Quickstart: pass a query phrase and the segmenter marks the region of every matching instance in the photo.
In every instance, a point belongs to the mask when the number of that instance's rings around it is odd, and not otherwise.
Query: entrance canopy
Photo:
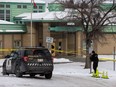
[[[49,29],[50,31],[63,32],[73,32],[80,31],[82,29],[79,27],[74,27],[62,26],[57,26],[55,27],[50,27]]]

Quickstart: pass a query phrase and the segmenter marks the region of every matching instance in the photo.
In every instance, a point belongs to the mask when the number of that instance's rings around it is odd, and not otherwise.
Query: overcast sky
[[[53,0],[43,0],[48,3],[49,2],[55,1]]]
[[[49,2],[56,1],[54,0],[42,0],[48,3]],[[106,0],[109,1],[113,1],[111,0]],[[76,0],[76,1],[77,1],[78,0]],[[116,0],[115,0],[115,1],[116,1]]]

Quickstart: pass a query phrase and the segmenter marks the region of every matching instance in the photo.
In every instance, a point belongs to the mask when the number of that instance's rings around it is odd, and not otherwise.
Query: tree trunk
[[[86,41],[86,59],[85,64],[85,68],[90,68],[91,64],[90,59],[89,48],[91,44],[90,40],[88,38]]]

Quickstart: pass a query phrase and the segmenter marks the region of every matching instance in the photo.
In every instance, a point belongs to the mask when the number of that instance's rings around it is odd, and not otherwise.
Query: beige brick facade
[[[50,23],[33,23],[32,32],[32,40],[33,46],[39,46],[41,44],[46,47],[47,47],[46,38],[47,37],[53,37],[54,39],[55,48],[57,51],[60,43],[61,45],[61,50],[63,50],[62,54],[71,54],[80,56],[83,55],[84,51],[83,46],[83,35],[81,31],[75,32],[50,32],[49,29],[50,25],[51,27]],[[21,46],[30,46],[31,42],[31,36],[30,36],[31,34],[30,23],[27,23],[27,33],[23,34],[1,34],[0,37],[0,41],[2,41],[3,45],[2,43],[2,48],[5,49],[10,49],[14,48],[14,41],[19,40],[21,41]],[[113,49],[116,45],[116,42],[113,36],[113,34],[105,34],[105,35],[107,39],[107,40],[102,41],[103,43],[101,44],[97,42],[94,42],[94,50],[97,51],[98,54],[111,54],[113,53]],[[1,55],[7,54],[5,53],[9,53],[5,51],[6,52],[1,52],[0,51]],[[115,33],[114,36],[116,37]],[[72,53],[69,52],[72,51]]]
[[[99,55],[100,54],[113,54],[114,50],[113,50],[115,46],[116,48],[116,34],[105,34],[105,37],[108,39],[104,40],[106,39],[102,40],[102,43],[101,44],[97,42],[97,49],[96,49]]]

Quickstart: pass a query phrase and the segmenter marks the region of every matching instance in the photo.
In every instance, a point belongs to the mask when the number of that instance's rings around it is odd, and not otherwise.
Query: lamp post
[[[33,25],[32,27],[32,17],[33,7],[32,0],[31,1],[31,8],[32,6],[31,11],[31,21],[30,25],[31,23],[30,35],[30,46],[32,47],[33,46],[32,37],[32,31],[33,33],[32,29]]]

